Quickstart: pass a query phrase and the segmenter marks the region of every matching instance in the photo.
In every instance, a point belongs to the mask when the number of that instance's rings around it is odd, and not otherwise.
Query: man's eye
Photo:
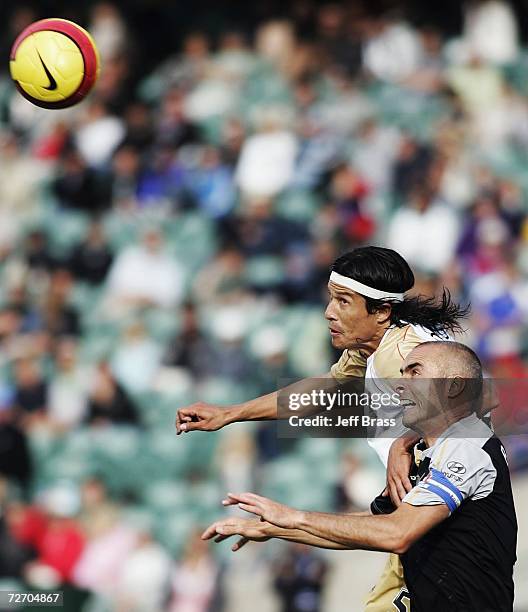
[[[412,372],[413,377],[414,375],[418,375],[419,373],[420,372],[416,369],[413,369]]]
[[[344,299],[340,299],[339,301],[341,304],[346,305],[348,304],[348,300]]]

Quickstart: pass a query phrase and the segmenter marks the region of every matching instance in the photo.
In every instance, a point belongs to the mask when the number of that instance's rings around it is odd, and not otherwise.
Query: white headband
[[[402,302],[404,299],[404,293],[392,293],[372,288],[357,281],[349,277],[344,276],[334,271],[332,271],[330,275],[330,281],[354,291],[364,296],[376,299],[389,299]]]

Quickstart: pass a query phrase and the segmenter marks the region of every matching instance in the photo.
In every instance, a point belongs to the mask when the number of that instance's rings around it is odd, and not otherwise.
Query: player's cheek
[[[342,323],[344,332],[350,332],[354,330],[357,330],[361,322],[352,306],[347,306],[344,310],[341,316]]]

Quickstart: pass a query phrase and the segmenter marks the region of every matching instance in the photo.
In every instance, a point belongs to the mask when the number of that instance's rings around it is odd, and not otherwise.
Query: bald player
[[[400,555],[406,587],[386,610],[406,610],[409,603],[413,612],[470,612],[512,612],[514,596],[513,570],[516,559],[517,523],[505,450],[491,429],[478,417],[482,398],[482,369],[479,359],[471,349],[456,342],[425,342],[413,349],[402,362],[402,382],[397,386],[403,407],[403,423],[421,437],[414,449],[417,467],[417,484],[404,498],[402,504],[377,515],[338,515],[296,510],[252,493],[229,494],[223,504],[234,505],[256,515],[257,519],[231,517],[214,523],[202,534],[204,539],[215,537],[217,542],[236,534],[246,540],[262,541],[271,538],[279,538],[324,548],[387,551]]]
[[[462,331],[460,321],[467,314],[466,310],[453,303],[445,290],[439,303],[432,298],[405,295],[414,286],[414,276],[407,262],[394,250],[373,246],[356,249],[338,258],[333,264],[328,283],[329,301],[325,313],[333,346],[343,352],[326,376],[340,381],[356,377],[365,377],[367,384],[383,384],[381,380],[398,378],[403,360],[420,342],[446,340],[455,332]],[[179,409],[177,413],[176,426],[178,434],[195,430],[214,431],[234,422],[277,419],[277,391],[244,403],[228,407],[222,407],[201,402]],[[408,476],[411,460],[409,447],[416,439],[404,437],[408,430],[403,424],[399,406],[385,408],[396,421],[392,438],[385,435],[373,438],[369,442],[387,468],[387,489],[394,503],[398,505],[412,487]],[[403,572],[397,556],[392,556],[382,577],[370,595],[366,605],[366,612],[384,612],[403,587]]]

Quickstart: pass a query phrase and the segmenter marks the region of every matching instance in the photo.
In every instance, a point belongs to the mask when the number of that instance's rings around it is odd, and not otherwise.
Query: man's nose
[[[326,308],[325,313],[325,318],[330,321],[336,320],[336,317],[332,310],[331,303],[329,303]]]

